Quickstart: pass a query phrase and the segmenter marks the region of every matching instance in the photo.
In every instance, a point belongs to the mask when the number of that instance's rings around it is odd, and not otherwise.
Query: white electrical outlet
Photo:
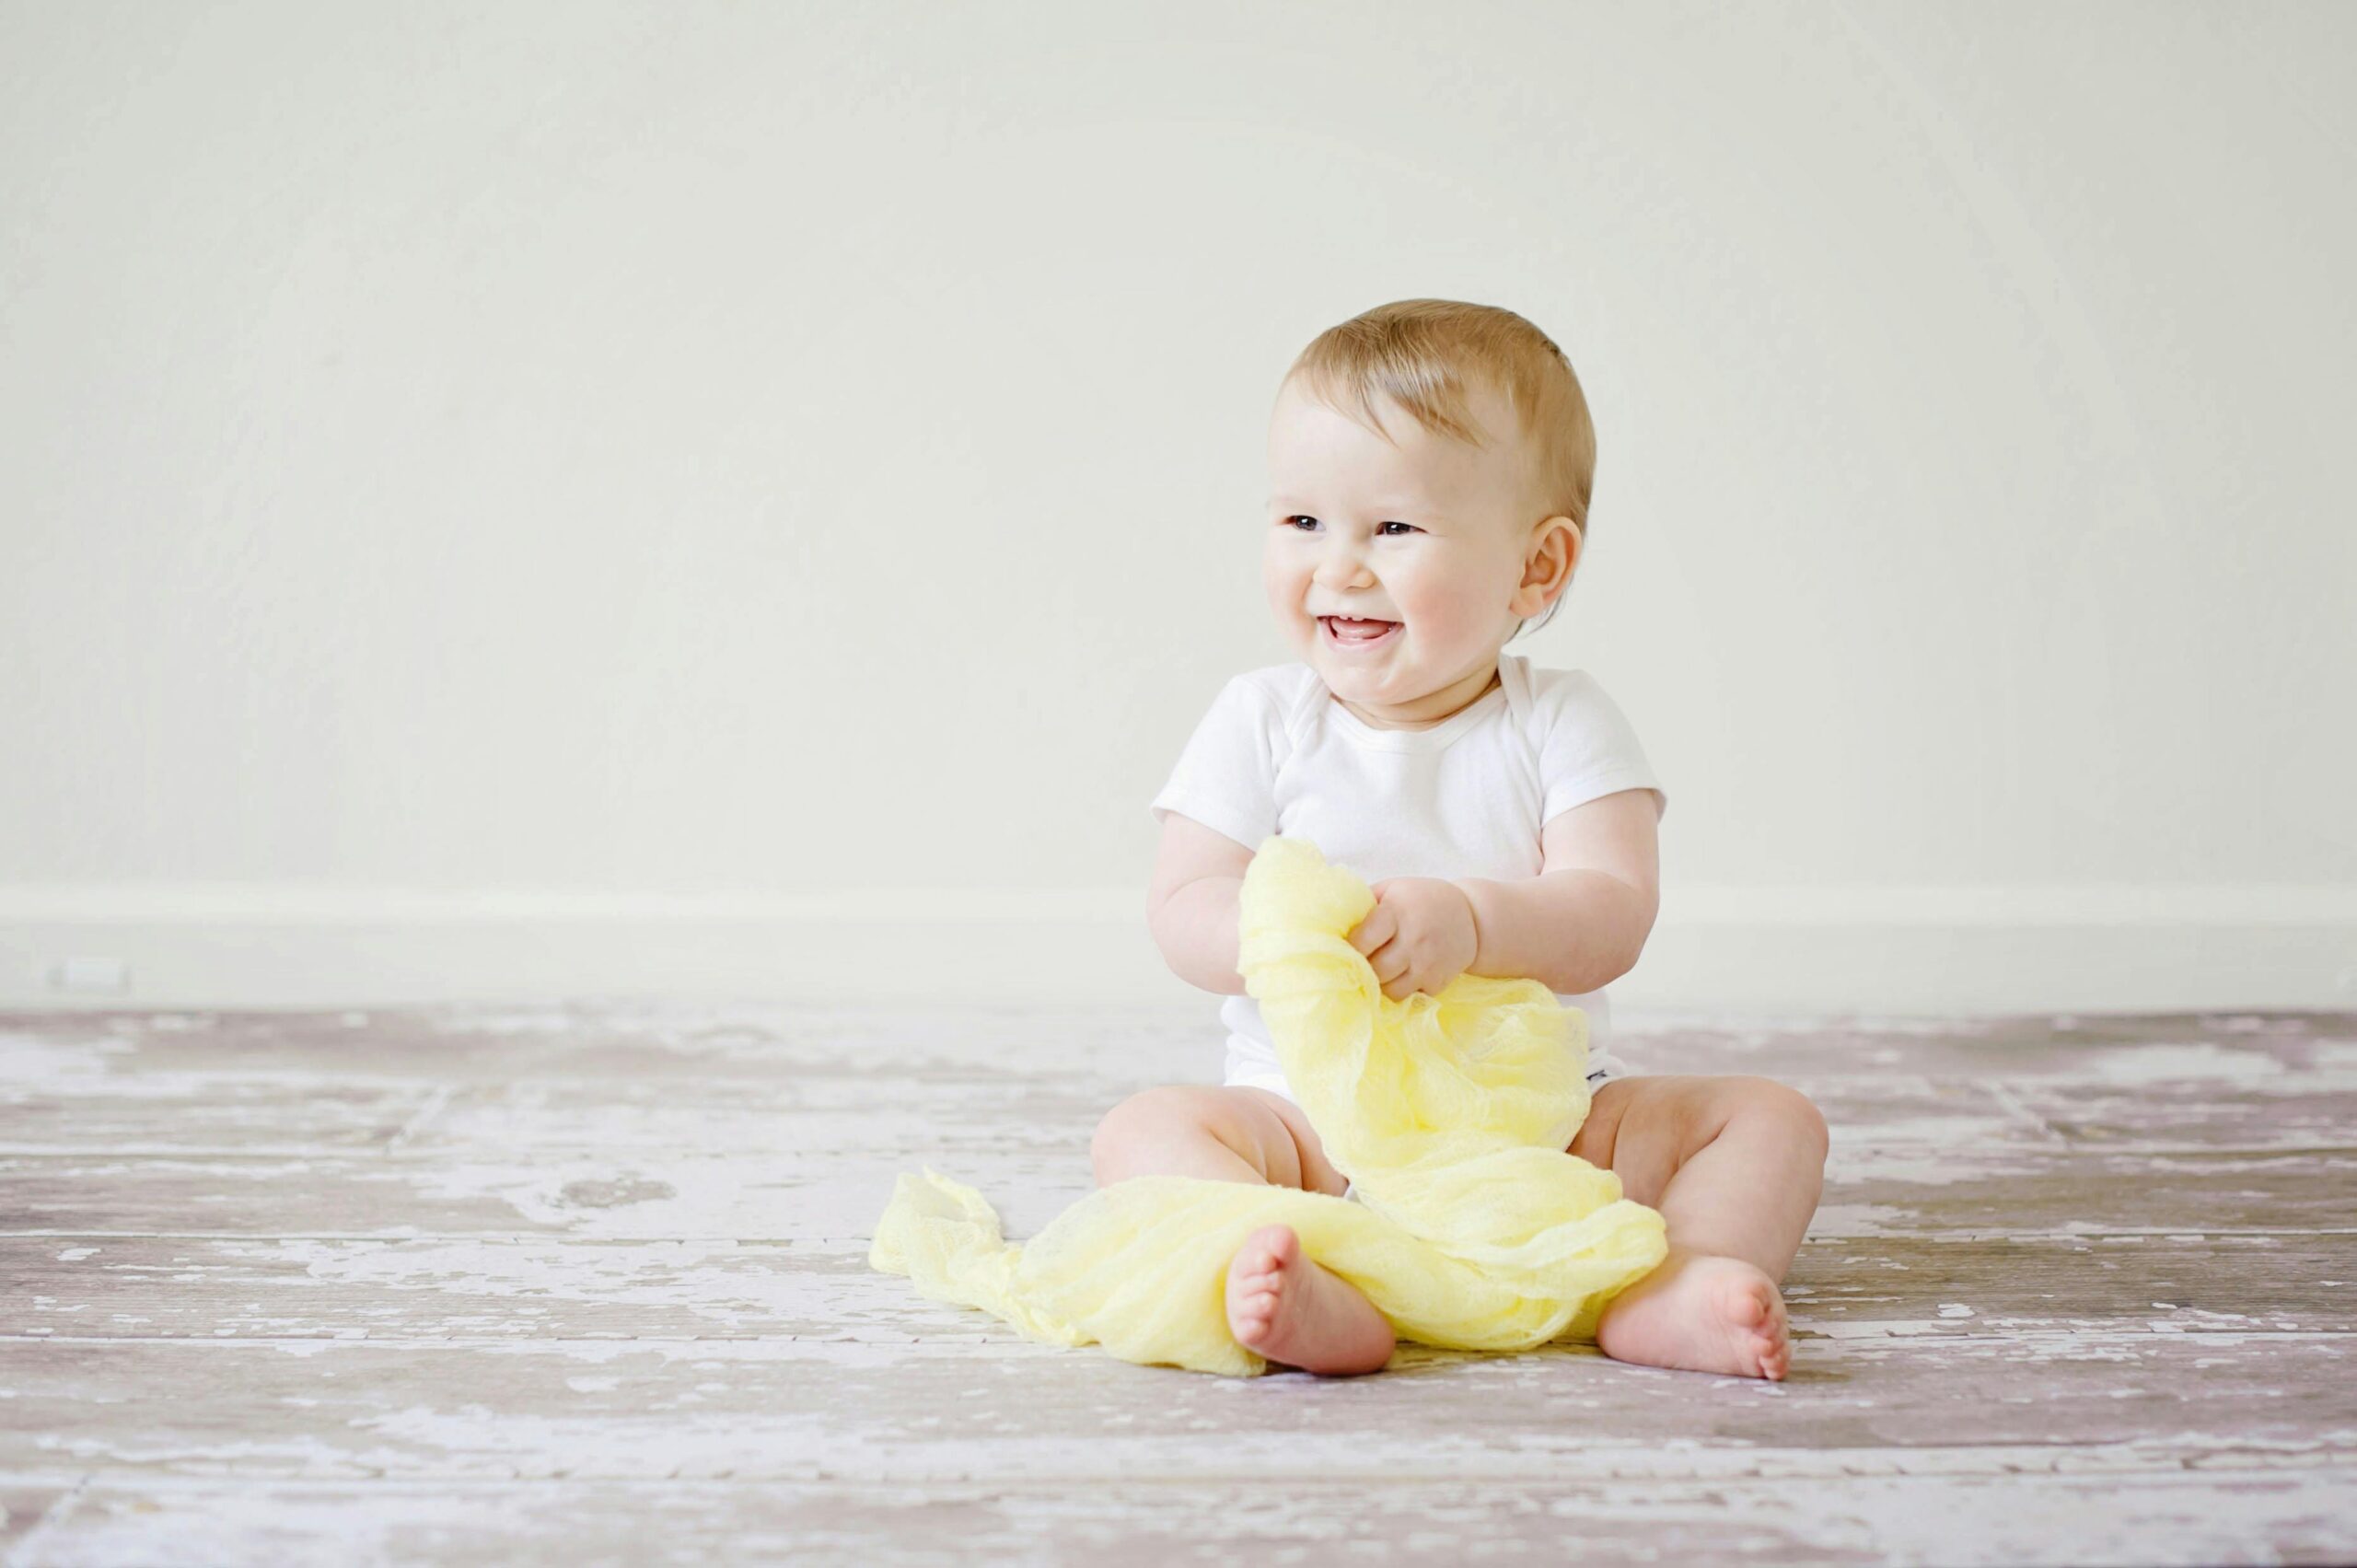
[[[75,993],[121,993],[130,990],[131,971],[128,963],[120,958],[106,956],[75,956],[61,960],[50,971],[51,989]]]

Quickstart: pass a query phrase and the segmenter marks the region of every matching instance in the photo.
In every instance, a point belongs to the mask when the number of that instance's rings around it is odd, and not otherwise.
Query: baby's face
[[[1265,531],[1264,586],[1281,630],[1338,698],[1375,714],[1412,719],[1440,716],[1413,704],[1457,686],[1458,704],[1479,694],[1518,617],[1536,614],[1543,598],[1520,585],[1540,510],[1531,506],[1526,465],[1508,407],[1486,388],[1475,390],[1475,411],[1492,444],[1480,450],[1426,431],[1404,410],[1386,403],[1378,412],[1397,447],[1287,383],[1273,411],[1269,447],[1271,490]],[[1394,622],[1392,629],[1372,641],[1353,642],[1325,619],[1336,614]]]

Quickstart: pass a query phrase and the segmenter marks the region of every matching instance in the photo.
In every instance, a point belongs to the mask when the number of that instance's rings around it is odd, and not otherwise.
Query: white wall
[[[1664,916],[1623,1007],[2357,1006],[2357,532],[2346,499],[2357,251],[2357,7],[2122,4],[2030,6],[602,5],[0,5],[0,1004],[203,1004],[616,993],[1183,999],[1144,933],[1152,793],[1224,677],[1284,656],[1257,588],[1265,417],[1277,376],[1316,331],[1381,300],[1428,294],[1510,305],[1559,338],[1585,378],[1601,431],[1593,545],[1564,610],[1515,652],[1595,671],[1634,719],[1670,789]]]

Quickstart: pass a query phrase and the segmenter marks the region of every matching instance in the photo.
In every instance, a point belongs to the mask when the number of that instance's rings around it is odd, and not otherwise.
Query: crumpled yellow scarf
[[[1035,1340],[1074,1347],[1095,1342],[1128,1361],[1245,1376],[1266,1371],[1266,1358],[1237,1342],[1227,1326],[1224,1289],[1228,1262],[1253,1229],[1278,1222],[1298,1232],[1304,1254],[1360,1288],[1405,1340],[1447,1348],[1515,1352],[1560,1339],[1591,1340],[1605,1303],[1662,1261],[1667,1247],[1662,1215],[1622,1196],[1618,1176],[1564,1152],[1587,1112],[1586,1019],[1535,981],[1460,975],[1439,993],[1385,998],[1368,960],[1346,938],[1376,902],[1367,883],[1302,839],[1271,835],[1251,860],[1240,892],[1239,971],[1258,1003],[1286,1075],[1333,1164],[1353,1182],[1353,1198],[1181,1176],[1135,1177],[1087,1193],[1023,1246],[1004,1241],[996,1212],[972,1189],[932,1172],[900,1175],[868,1253],[871,1267],[909,1276],[926,1297],[989,1310]]]

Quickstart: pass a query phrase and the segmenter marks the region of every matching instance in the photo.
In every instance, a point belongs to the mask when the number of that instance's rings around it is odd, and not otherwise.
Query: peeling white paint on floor
[[[2357,1312],[2339,1282],[2357,1278],[2357,1016],[2238,1015],[2036,1020],[1627,1020],[1617,1047],[1643,1071],[1766,1072],[1805,1087],[1834,1124],[1828,1189],[1786,1288],[1796,1356],[1782,1385],[1625,1366],[1580,1345],[1492,1358],[1407,1346],[1380,1376],[1216,1379],[1039,1345],[865,1266],[865,1237],[899,1172],[953,1158],[1025,1237],[1087,1188],[1086,1135],[1103,1109],[1206,1047],[1195,1014],[628,1005],[46,1016],[0,1018],[0,1275],[21,1283],[0,1321],[0,1548],[9,1562],[554,1562],[852,1557],[878,1563],[1004,1557],[1544,1557],[1571,1539],[1598,1561],[2217,1562],[2348,1558],[2357,1537]]]

